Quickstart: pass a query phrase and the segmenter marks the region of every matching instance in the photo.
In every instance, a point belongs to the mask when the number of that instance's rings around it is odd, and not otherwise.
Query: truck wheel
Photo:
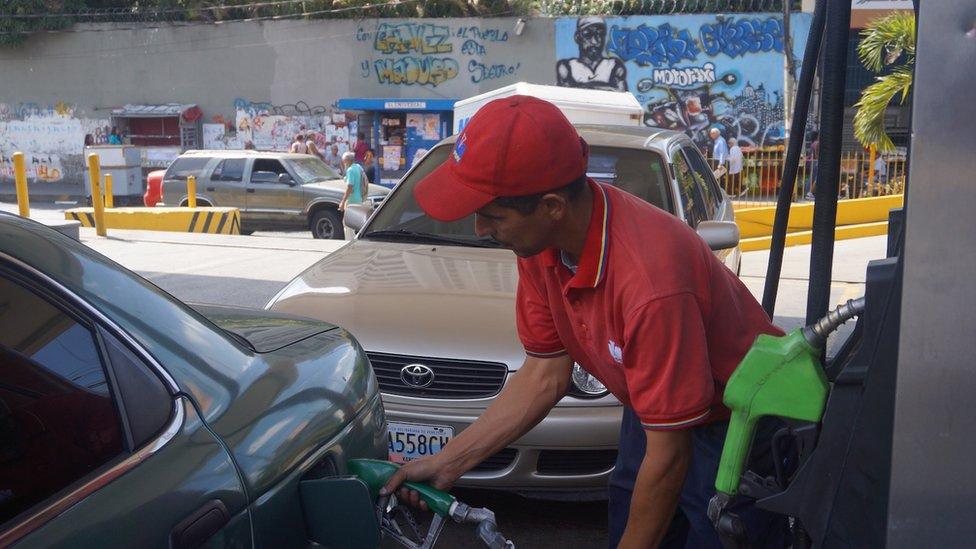
[[[311,216],[310,227],[313,237],[317,239],[340,239],[344,237],[344,232],[342,222],[338,212],[330,209],[322,209],[317,211]]]

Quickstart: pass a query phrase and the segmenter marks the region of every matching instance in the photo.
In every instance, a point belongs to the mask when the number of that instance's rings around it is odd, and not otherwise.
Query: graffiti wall
[[[518,76],[522,63],[514,60],[507,63],[485,63],[483,58],[499,47],[509,43],[511,28],[473,25],[462,20],[452,24],[420,22],[379,22],[372,28],[361,26],[357,29],[356,40],[362,47],[363,58],[359,62],[359,77],[381,85],[400,87],[425,87],[434,89],[448,82],[454,83],[458,80],[475,84]]]
[[[354,145],[357,132],[357,114],[350,111],[341,111],[332,106],[310,106],[303,102],[286,105],[275,105],[265,102],[252,102],[238,97],[234,103],[237,118],[231,132],[221,133],[221,129],[209,124],[204,125],[204,143],[206,148],[229,149],[244,148],[245,144],[252,144],[257,150],[268,150],[287,151],[296,134],[310,135],[319,150],[330,158],[340,155]],[[335,151],[331,155],[326,151]]]
[[[719,127],[726,137],[737,137],[743,146],[769,146],[782,144],[785,136],[784,117],[785,40],[782,16],[778,14],[700,15],[561,18],[555,22],[556,83],[563,86],[632,92],[644,108],[645,125],[685,131],[703,148],[709,146],[708,129]],[[801,58],[810,24],[810,14],[794,14],[791,19],[793,58]]]
[[[58,101],[55,105],[40,106],[35,103],[24,103],[14,106],[0,102],[0,180],[12,180],[14,176],[12,156],[16,152],[24,152],[28,181],[54,183],[66,180],[81,181],[84,168],[83,155],[86,135],[90,135],[94,144],[106,144],[109,131],[109,120],[103,119],[77,118],[72,105]]]

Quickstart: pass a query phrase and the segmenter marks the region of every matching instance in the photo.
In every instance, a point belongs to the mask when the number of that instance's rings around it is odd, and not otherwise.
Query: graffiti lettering
[[[771,52],[784,52],[783,40],[784,32],[782,20],[771,17],[764,20],[756,19],[745,19],[721,18],[714,24],[705,24],[700,27],[700,38],[704,51],[712,57],[721,53],[733,58],[743,56],[750,53]]]
[[[358,27],[356,34],[356,40],[361,42],[364,41],[372,41],[373,37],[372,33],[363,29],[362,27]]]
[[[497,29],[482,29],[476,26],[471,26],[467,27],[459,27],[454,35],[459,38],[474,38],[486,42],[507,42],[509,37],[508,32]]]
[[[716,81],[715,68],[714,64],[710,63],[706,63],[701,67],[669,68],[657,68],[652,71],[652,78],[653,86],[683,87],[714,83]],[[638,82],[638,89],[644,91],[643,86],[644,81]]]
[[[308,116],[324,114],[328,111],[327,107],[319,105],[315,106],[311,106],[302,100],[294,104],[288,104],[274,105],[268,102],[254,102],[241,98],[236,98],[234,102],[235,110],[241,110],[247,112],[250,116],[269,115],[279,115],[288,116],[293,115]]]
[[[467,55],[486,55],[486,48],[475,40],[469,39],[463,43],[461,49],[461,53]]]
[[[513,75],[520,69],[520,62],[513,65],[498,64],[490,65],[486,65],[475,60],[471,60],[468,65],[468,71],[471,75],[471,81],[474,83],[479,83],[483,81],[497,79]]]
[[[420,58],[412,57],[406,57],[399,59],[382,59],[374,62],[375,71],[379,82],[384,84],[407,85],[428,85],[436,86],[457,76],[459,70],[459,66],[456,60],[449,58],[438,58],[428,56]]]
[[[625,61],[632,61],[641,66],[659,66],[664,64],[673,65],[683,60],[695,61],[700,51],[687,29],[674,29],[668,24],[663,24],[655,28],[642,24],[633,29],[614,25],[611,29],[607,51],[615,54]]]
[[[447,41],[450,37],[449,27],[430,24],[422,24],[408,23],[393,25],[382,22],[375,33],[374,49],[385,54],[396,53],[402,54],[414,52],[421,54],[436,54],[453,52],[453,44]]]

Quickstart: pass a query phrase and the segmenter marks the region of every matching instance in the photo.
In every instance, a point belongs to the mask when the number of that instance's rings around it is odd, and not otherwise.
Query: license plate
[[[388,431],[389,460],[395,463],[404,463],[420,457],[433,455],[441,451],[453,436],[453,427],[413,424],[408,423],[388,422]]]

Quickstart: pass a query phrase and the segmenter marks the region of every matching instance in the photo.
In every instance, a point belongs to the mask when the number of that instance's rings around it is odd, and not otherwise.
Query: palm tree
[[[855,106],[857,110],[854,119],[854,134],[863,146],[875,145],[880,152],[894,151],[895,147],[885,129],[884,120],[885,111],[896,95],[900,93],[899,103],[904,103],[909,94],[912,83],[912,71],[915,59],[915,13],[900,11],[871,21],[861,34],[862,40],[858,47],[859,58],[864,66],[874,72],[880,74],[905,55],[906,59],[904,63],[892,69],[889,73],[877,77],[876,82],[863,90],[859,101]]]

